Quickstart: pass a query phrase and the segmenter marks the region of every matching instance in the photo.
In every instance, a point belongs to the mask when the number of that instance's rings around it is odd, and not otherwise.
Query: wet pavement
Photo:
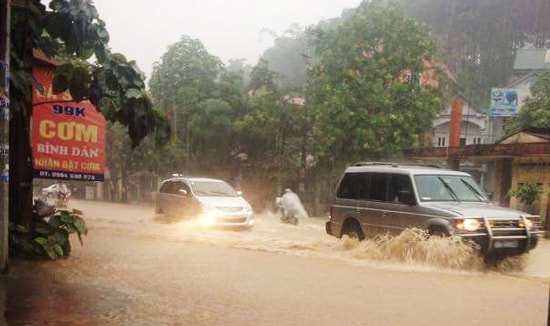
[[[298,227],[283,225],[266,219],[259,220],[255,230],[248,232],[199,232],[190,226],[181,224],[164,224],[153,221],[152,208],[127,205],[112,205],[82,202],[74,202],[84,209],[90,230],[82,248],[74,238],[71,258],[52,262],[10,260],[9,274],[0,278],[0,306],[3,310],[0,325],[225,325],[222,316],[241,322],[267,318],[262,325],[301,325],[296,318],[306,318],[295,311],[304,300],[299,296],[323,290],[318,286],[328,278],[321,275],[312,287],[300,294],[292,294],[299,304],[294,303],[285,308],[272,306],[272,295],[288,296],[284,286],[270,286],[278,281],[277,276],[263,285],[255,284],[256,278],[269,277],[282,267],[271,268],[267,265],[280,258],[283,267],[288,263],[322,266],[324,270],[354,272],[358,278],[367,270],[370,276],[362,282],[373,282],[370,289],[376,289],[379,282],[384,285],[386,274],[392,274],[394,280],[399,278],[410,293],[416,292],[415,300],[430,302],[442,286],[449,291],[445,293],[454,304],[467,310],[472,302],[488,300],[496,304],[482,308],[479,318],[494,315],[497,300],[503,307],[516,300],[520,311],[530,310],[524,325],[544,325],[539,322],[546,314],[550,273],[550,242],[546,239],[525,261],[521,271],[510,273],[461,269],[449,273],[447,268],[427,267],[418,263],[377,263],[365,258],[365,248],[339,248],[348,245],[324,235],[321,221],[305,221]],[[377,308],[380,318],[393,317],[370,325],[398,325],[403,323],[392,312],[403,298],[403,307],[407,306],[404,294],[393,287],[380,286],[387,304]],[[232,254],[238,258],[225,265],[224,276],[218,277],[216,268],[210,275],[208,261],[221,262]],[[341,320],[342,316],[329,316],[324,319],[313,313],[317,308],[305,305],[300,309],[313,321]],[[440,321],[437,317],[416,317],[415,311],[409,311],[412,325]],[[241,265],[254,266],[244,281],[240,272],[230,273]],[[307,272],[313,268],[305,268],[297,274],[306,284],[314,276]],[[244,316],[238,307],[243,304],[260,306]],[[425,286],[412,287],[407,283],[412,277]],[[316,299],[332,302],[331,295],[318,294]],[[471,325],[486,325],[492,319],[480,320]],[[241,285],[224,290],[225,283]],[[479,299],[466,295],[468,287]],[[246,297],[235,297],[232,292],[245,293]],[[433,290],[431,296],[424,295],[425,288]],[[292,316],[288,324],[280,315]],[[358,293],[357,297],[367,298],[369,293]],[[345,281],[350,288],[358,285],[351,281]],[[246,250],[235,252],[225,248],[240,248]],[[207,311],[203,307],[217,307]],[[357,307],[359,313],[366,307]],[[256,294],[257,287],[264,289]]]
[[[56,277],[56,270],[63,266],[64,262],[38,262],[15,260],[11,259],[10,264],[10,270],[8,274],[0,279],[0,287],[1,297],[4,302],[4,325],[75,325],[77,321],[83,325],[92,325],[97,324],[91,317],[90,313],[82,303],[81,297],[96,296],[95,289],[87,289],[81,286],[72,288]]]

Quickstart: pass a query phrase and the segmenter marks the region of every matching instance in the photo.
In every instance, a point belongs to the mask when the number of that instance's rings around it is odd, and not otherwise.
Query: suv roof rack
[[[415,164],[416,166],[425,167],[437,168],[441,169],[442,167],[440,165],[436,164]]]
[[[385,166],[400,167],[398,166],[413,167],[424,167],[437,168],[441,169],[442,168],[440,165],[427,163],[407,163],[385,162],[370,162],[366,161],[368,162],[358,162],[352,165],[357,167],[364,166],[376,166],[378,165]]]
[[[363,166],[380,165],[387,165],[396,167],[400,164],[398,164],[394,162],[358,162],[352,165],[355,166]]]

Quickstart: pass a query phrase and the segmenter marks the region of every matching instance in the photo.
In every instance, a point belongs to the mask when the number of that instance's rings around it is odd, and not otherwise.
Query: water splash
[[[458,237],[429,237],[425,231],[415,228],[407,229],[397,236],[387,235],[382,235],[362,241],[351,239],[345,236],[339,241],[333,245],[332,250],[343,253],[346,257],[356,259],[369,259],[400,264],[428,266],[449,269],[465,271],[485,271],[514,272],[521,271],[525,264],[525,258],[521,256],[508,257],[500,260],[485,261],[477,248],[463,241]]]

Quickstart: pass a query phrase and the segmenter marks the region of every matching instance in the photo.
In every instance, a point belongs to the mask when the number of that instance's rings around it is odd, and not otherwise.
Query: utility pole
[[[10,116],[9,99],[9,82],[10,70],[9,66],[10,52],[10,0],[0,0],[0,174],[0,273],[5,274],[8,272],[8,249],[9,203],[9,120]]]

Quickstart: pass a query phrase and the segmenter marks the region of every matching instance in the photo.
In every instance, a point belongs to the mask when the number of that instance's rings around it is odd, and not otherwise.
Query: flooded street
[[[396,238],[361,242],[335,239],[325,234],[323,218],[302,219],[298,226],[280,224],[277,215],[262,213],[251,231],[205,230],[192,222],[169,223],[161,216],[154,216],[153,207],[73,200],[70,206],[82,210],[89,227],[83,248],[73,237],[73,250],[70,259],[54,262],[12,262],[12,273],[1,282],[3,298],[6,302],[4,316],[6,325],[465,325],[546,325],[550,274],[550,242],[544,239],[535,250],[523,257],[508,260],[490,268],[485,267],[479,258],[462,245],[449,240],[425,241],[412,232]]]

